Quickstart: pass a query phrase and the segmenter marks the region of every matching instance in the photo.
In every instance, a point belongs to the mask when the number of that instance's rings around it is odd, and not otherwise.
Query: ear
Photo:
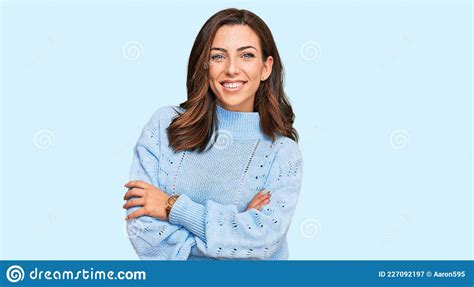
[[[262,78],[261,80],[263,81],[269,78],[271,74],[273,65],[273,57],[269,56],[268,56],[266,60],[262,69]]]

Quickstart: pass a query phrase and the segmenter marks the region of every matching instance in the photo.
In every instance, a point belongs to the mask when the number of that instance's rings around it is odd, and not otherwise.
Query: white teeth
[[[241,82],[237,82],[239,83],[223,83],[223,85],[224,87],[234,89],[239,87],[243,85],[243,83]]]

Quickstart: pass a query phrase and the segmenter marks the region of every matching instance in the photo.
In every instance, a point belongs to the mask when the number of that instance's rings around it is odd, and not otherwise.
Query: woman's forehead
[[[258,49],[259,47],[259,40],[258,36],[253,29],[246,25],[224,25],[218,29],[212,43],[212,47],[223,48],[227,50],[235,50],[243,46],[252,46]]]

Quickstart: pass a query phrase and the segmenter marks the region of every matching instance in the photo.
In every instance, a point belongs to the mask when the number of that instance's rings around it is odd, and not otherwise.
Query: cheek
[[[248,76],[251,80],[256,81],[260,81],[262,73],[262,65],[255,63],[250,63],[244,67]]]
[[[220,75],[225,72],[225,67],[226,69],[224,62],[214,62],[210,61],[208,65],[208,70],[210,77],[215,79]]]
[[[260,81],[258,80],[253,80],[253,82],[252,80],[250,84],[249,82],[248,89],[251,94],[254,94],[258,89],[260,85]]]
[[[209,79],[209,86],[212,92],[218,97],[220,96],[220,84],[218,83],[218,79],[221,73],[219,69],[215,67],[212,67],[212,63],[210,67],[209,65],[208,73]]]
[[[208,74],[209,72],[209,77],[210,81],[215,81],[217,78],[218,74],[215,68],[211,67],[209,67]]]
[[[214,68],[209,67],[208,73],[209,77],[209,83],[211,87],[215,87],[216,85],[219,74],[217,70]]]

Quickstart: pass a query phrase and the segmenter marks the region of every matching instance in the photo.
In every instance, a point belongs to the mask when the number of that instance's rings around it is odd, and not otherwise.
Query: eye
[[[253,58],[256,56],[252,53],[248,52],[246,53],[245,53],[241,56],[244,58]]]
[[[224,59],[224,55],[220,54],[213,54],[215,55],[211,55],[210,59],[211,57],[211,61],[212,60],[218,61]]]

